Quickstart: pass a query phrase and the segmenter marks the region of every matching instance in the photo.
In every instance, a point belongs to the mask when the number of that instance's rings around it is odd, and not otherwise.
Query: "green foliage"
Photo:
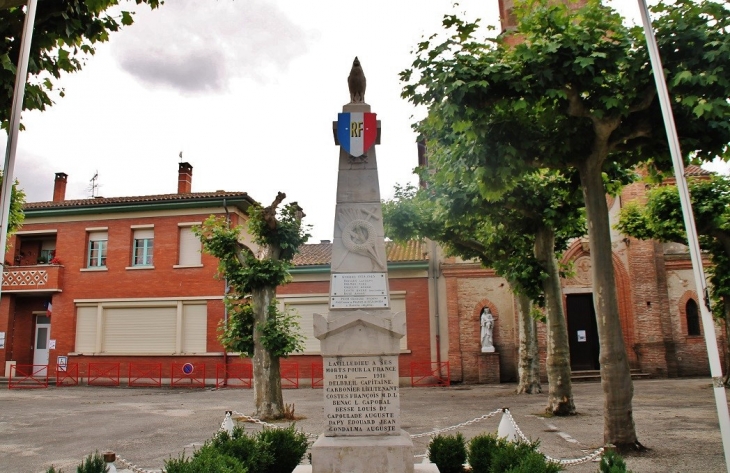
[[[503,439],[498,439],[496,448],[491,455],[491,472],[498,472],[523,473],[554,473],[561,470],[560,465],[547,461],[544,455],[537,451],[540,442],[510,442]]]
[[[433,172],[422,172],[422,178],[429,186],[423,190],[412,187],[396,187],[394,200],[384,202],[383,209],[386,234],[396,240],[428,238],[442,243],[448,254],[477,259],[486,267],[493,268],[497,274],[508,279],[515,290],[526,294],[538,304],[543,304],[543,282],[548,276],[543,266],[534,255],[535,236],[540,228],[550,227],[556,234],[556,254],[563,253],[569,240],[585,234],[585,222],[580,195],[576,190],[571,178],[561,173],[539,170],[527,175],[512,189],[495,199],[484,193],[474,175],[465,174],[461,185],[453,186],[438,179],[442,169],[434,169]]]
[[[249,357],[253,356],[254,342],[254,328],[255,324],[254,317],[253,308],[249,298],[235,294],[226,296],[224,300],[228,318],[227,322],[222,319],[218,328],[220,341],[227,351],[240,352],[242,356]]]
[[[492,457],[499,444],[497,437],[493,434],[483,434],[472,438],[469,443],[468,448],[468,462],[472,469],[472,473],[490,473],[492,461]]]
[[[284,357],[291,353],[303,351],[304,347],[304,338],[300,331],[299,316],[292,310],[281,311],[279,308],[275,299],[268,307],[268,317],[265,323],[258,328],[262,333],[262,344],[275,356],[280,357]]]
[[[108,467],[102,455],[100,455],[98,451],[93,454],[89,454],[82,462],[77,468],[77,473],[104,473],[108,472]]]
[[[46,471],[46,473],[62,473],[64,472],[60,469],[56,470],[55,467],[56,466],[51,465]]]
[[[283,260],[289,261],[299,252],[299,247],[307,241],[310,235],[306,232],[307,228],[301,226],[302,210],[295,201],[284,207],[279,214],[275,229],[268,223],[264,215],[266,209],[254,206],[249,209],[249,231],[254,237],[254,242],[261,245],[279,247],[281,252],[279,258]]]
[[[277,460],[268,468],[260,472],[262,473],[291,473],[301,460],[306,452],[308,445],[306,435],[303,433],[295,430],[294,426],[290,426],[285,429],[265,429],[258,434],[257,441],[267,446],[267,451]]]
[[[84,67],[85,59],[94,54],[97,43],[108,41],[109,34],[133,22],[132,13],[123,10],[120,17],[107,14],[108,9],[132,0],[69,0],[65,1],[38,1],[35,25],[28,68],[29,76],[24,98],[24,110],[44,110],[53,104],[51,94],[55,92],[63,98],[64,90],[55,88],[54,81],[63,74],[77,71]],[[3,39],[0,43],[0,126],[7,130],[25,14],[20,6],[0,10],[0,34]],[[154,9],[163,4],[162,0],[135,0],[136,4],[144,3]]]
[[[165,461],[165,473],[171,473],[250,473],[240,462],[233,458],[225,455],[214,449],[201,448],[192,458],[186,458],[183,453],[179,458]]]
[[[436,464],[441,473],[462,473],[464,470],[463,465],[467,459],[465,440],[461,432],[454,435],[438,435],[433,438],[429,444],[428,449],[428,456],[431,462]]]
[[[19,188],[19,181],[16,179],[12,186],[10,207],[7,230],[8,238],[22,227],[22,225],[25,216],[23,210],[23,206],[25,203],[25,194],[23,190]],[[3,175],[3,171],[0,169],[0,184],[2,183]],[[6,250],[8,249],[6,245]]]
[[[710,276],[714,315],[720,318],[725,317],[724,311],[725,301],[730,302],[730,176],[713,175],[708,179],[691,179],[688,185],[695,222],[701,248],[709,254],[712,264],[707,271]],[[648,191],[646,205],[633,202],[623,208],[616,228],[624,234],[640,239],[656,239],[661,241],[687,244],[687,240],[678,189],[673,185],[662,185]]]
[[[536,165],[562,169],[589,157],[602,126],[609,126],[605,151],[611,158],[606,165],[618,164],[622,170],[647,160],[664,169],[671,163],[650,67],[642,28],[628,28],[613,9],[594,0],[579,10],[559,2],[532,0],[516,4],[514,12],[519,22],[515,32],[524,40],[515,46],[483,37],[479,22],[470,23],[454,15],[444,16],[444,35],[434,35],[418,44],[412,68],[402,72],[405,99],[428,106],[429,116],[415,127],[428,139],[429,159],[451,164],[442,174],[445,179],[455,184],[474,171],[494,193],[510,188],[523,173]],[[729,5],[708,0],[681,0],[652,7],[655,29],[665,70],[671,71],[668,82],[684,152],[703,160],[725,153],[730,136],[728,93],[730,82],[722,72],[730,67]]]
[[[605,453],[602,457],[599,466],[599,473],[631,473],[631,470],[627,470],[627,467],[624,460],[619,454],[612,450]]]
[[[283,429],[266,429],[254,435],[246,435],[241,427],[235,427],[231,436],[226,432],[220,432],[195,452],[192,458],[185,458],[183,454],[177,459],[171,459],[165,462],[165,472],[170,473],[206,473],[210,472],[233,473],[290,473],[299,464],[305,453],[308,445],[305,434],[291,426]]]

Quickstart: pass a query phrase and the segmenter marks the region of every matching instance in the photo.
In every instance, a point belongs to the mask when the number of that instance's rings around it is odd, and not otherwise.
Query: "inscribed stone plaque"
[[[400,435],[398,356],[363,356],[361,357],[324,357],[323,361],[324,365],[325,415],[327,422],[325,436],[351,436]]]
[[[387,273],[336,273],[331,275],[330,308],[387,308],[388,304]]]

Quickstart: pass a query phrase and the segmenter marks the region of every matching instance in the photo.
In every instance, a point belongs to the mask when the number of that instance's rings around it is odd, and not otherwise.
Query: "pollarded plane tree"
[[[289,282],[292,259],[309,237],[306,226],[302,224],[303,212],[297,203],[293,202],[279,209],[286,195],[280,192],[268,207],[250,206],[247,229],[240,225],[232,228],[227,218],[211,216],[199,227],[193,229],[203,243],[203,250],[219,259],[219,276],[225,278],[229,291],[226,297],[226,309],[229,315],[227,324],[222,324],[220,339],[226,350],[237,352],[246,357],[252,357],[255,409],[254,415],[262,419],[280,419],[285,415],[280,373],[280,358],[303,349],[303,341],[295,314],[281,310],[275,298],[276,288]],[[246,230],[251,234],[253,244],[245,244],[244,234]]]
[[[481,37],[480,25],[449,14],[444,19],[445,36],[436,34],[418,44],[412,68],[402,72],[405,99],[428,108],[427,117],[415,126],[429,141],[430,158],[436,167],[448,168],[443,178],[456,187],[465,174],[474,174],[488,193],[499,194],[515,186],[525,174],[540,168],[577,171],[585,205],[592,267],[594,299],[600,342],[600,358],[604,403],[604,440],[622,449],[640,449],[632,413],[633,386],[620,322],[613,266],[605,180],[606,174],[632,168],[641,162],[657,169],[670,167],[671,161],[642,28],[626,26],[619,13],[595,0],[578,9],[545,0],[529,0],[514,7],[518,25],[513,33],[520,35],[521,43],[511,46],[502,40]],[[653,25],[664,64],[676,122],[683,151],[697,162],[725,155],[730,137],[730,84],[725,73],[730,68],[729,10],[725,2],[678,0],[670,5],[662,3],[653,7]]]
[[[531,313],[531,301],[544,308],[547,327],[547,374],[549,385],[547,412],[556,415],[576,414],[572,391],[568,337],[563,308],[559,270],[556,254],[562,253],[570,239],[583,235],[585,231],[582,204],[570,179],[558,172],[542,170],[524,176],[515,187],[496,198],[485,197],[478,179],[474,179],[467,173],[462,176],[459,186],[451,186],[443,174],[449,172],[448,168],[431,166],[421,170],[421,178],[428,186],[417,191],[413,188],[397,189],[395,199],[384,204],[384,214],[387,235],[394,239],[429,238],[442,244],[448,253],[467,259],[476,259],[506,279],[517,296],[520,328],[519,392],[540,392],[535,320]]]

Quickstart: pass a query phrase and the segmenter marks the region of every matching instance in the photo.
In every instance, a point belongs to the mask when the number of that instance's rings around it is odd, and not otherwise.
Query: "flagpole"
[[[648,9],[645,0],[638,0],[646,37],[647,44],[667,135],[676,178],[688,241],[688,244],[698,296],[701,300],[699,306],[701,314],[713,385],[727,470],[730,473],[730,417],[716,337],[714,321],[710,312],[706,280],[703,269],[701,255],[688,187],[685,176],[684,165],[667,87],[656,39],[651,24]]]

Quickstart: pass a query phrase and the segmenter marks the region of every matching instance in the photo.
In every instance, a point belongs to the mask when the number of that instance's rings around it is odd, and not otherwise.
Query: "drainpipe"
[[[439,264],[437,254],[437,243],[434,241],[430,241],[429,262],[429,268],[432,281],[432,285],[434,293],[434,302],[435,308],[434,315],[436,332],[435,336],[436,342],[436,360],[439,371],[439,376],[442,376],[441,369],[440,325],[439,302],[439,289],[438,285],[439,273]]]
[[[228,329],[227,328],[228,322],[228,314],[227,309],[225,304],[225,300],[230,289],[227,277],[224,283],[224,292],[223,296],[224,310],[224,328]],[[228,355],[227,349],[224,345],[223,359],[224,369],[225,373],[223,381],[223,387],[227,387],[227,377]],[[225,211],[227,224],[230,224],[230,215],[227,206],[226,198],[224,196],[223,202],[223,206]]]

